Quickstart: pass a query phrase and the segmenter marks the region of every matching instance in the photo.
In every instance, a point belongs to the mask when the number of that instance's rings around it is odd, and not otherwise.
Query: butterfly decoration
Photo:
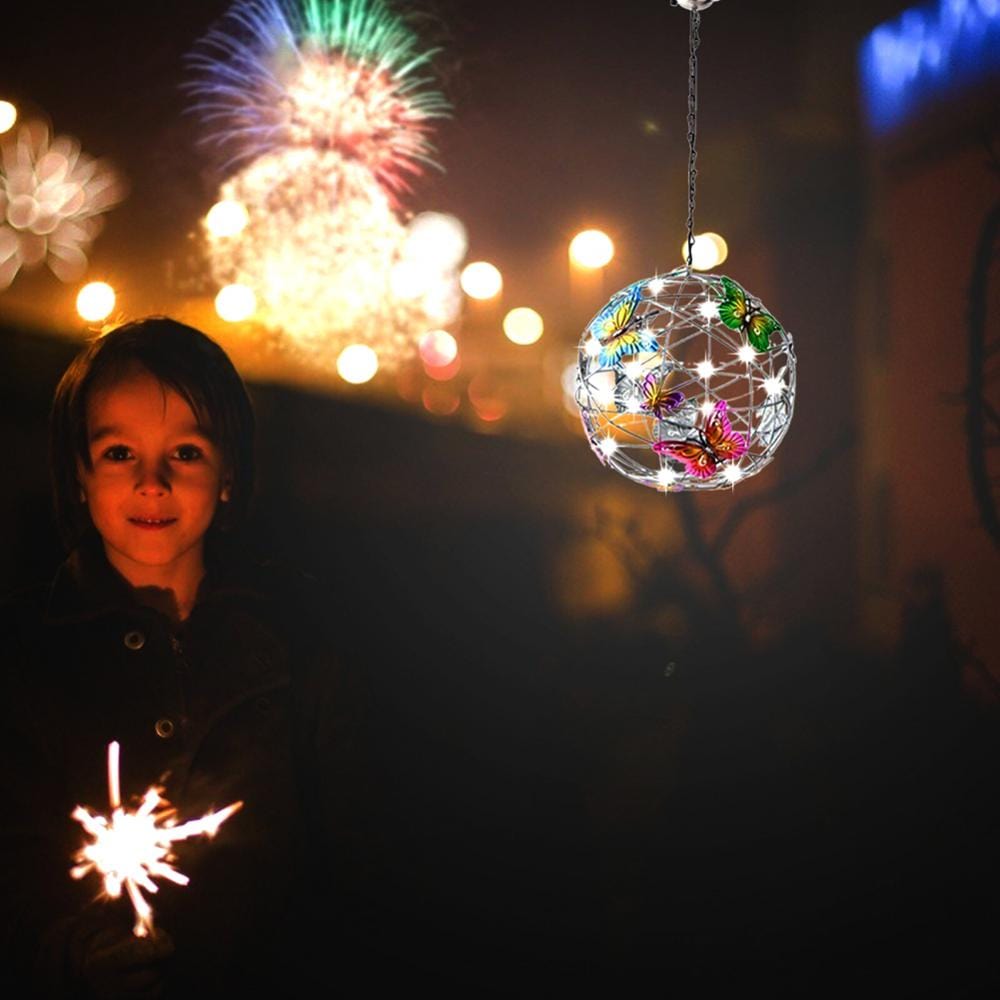
[[[699,479],[708,479],[716,473],[720,464],[737,460],[747,453],[748,447],[744,437],[732,429],[725,400],[719,400],[715,405],[703,431],[699,432],[699,440],[674,441],[670,440],[659,441],[653,444],[653,450],[659,455],[666,455],[682,463],[687,473]]]
[[[758,353],[766,352],[769,348],[771,334],[782,330],[780,323],[769,313],[762,309],[759,303],[750,297],[740,285],[724,275],[721,279],[725,295],[723,300],[718,306],[718,314],[721,321],[731,329],[743,332],[751,345]]]
[[[622,295],[612,300],[597,316],[591,324],[591,331],[597,338],[602,346],[599,358],[600,364],[605,367],[613,367],[623,356],[645,352],[653,352],[657,350],[656,334],[644,328],[648,316],[638,317],[636,311],[641,299],[642,283],[635,283]]]
[[[657,372],[649,372],[640,384],[640,390],[643,397],[641,404],[641,409],[651,413],[658,419],[664,419],[666,414],[680,407],[686,399],[683,392],[677,391],[667,392],[667,386],[670,376],[669,372],[662,376]]]

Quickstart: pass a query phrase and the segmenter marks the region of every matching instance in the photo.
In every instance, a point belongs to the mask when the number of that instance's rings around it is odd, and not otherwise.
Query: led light
[[[228,322],[241,322],[251,317],[256,309],[256,297],[252,289],[240,284],[230,284],[222,288],[215,297],[215,309],[220,318]]]
[[[352,344],[343,349],[337,359],[336,365],[338,373],[345,381],[351,384],[362,384],[373,378],[378,369],[378,358],[376,353],[371,347],[361,344]]]
[[[718,303],[712,300],[705,300],[699,305],[698,310],[699,314],[703,319],[710,320],[718,317]]]
[[[523,346],[534,344],[542,336],[544,329],[543,320],[539,313],[528,307],[518,307],[508,312],[503,321],[503,330],[508,339],[514,343]]]
[[[588,357],[593,358],[597,357],[601,353],[602,347],[600,341],[595,338],[587,340],[584,350]]]
[[[731,483],[737,483],[742,477],[742,471],[737,465],[728,465],[723,470],[723,475],[726,480]]]
[[[76,309],[81,318],[88,322],[94,323],[102,321],[108,317],[115,307],[116,301],[116,295],[114,290],[108,283],[97,281],[86,284],[79,292],[76,301]]]
[[[666,281],[661,278],[655,278],[647,283],[647,288],[651,295],[655,296],[661,293],[666,286]]]
[[[715,367],[711,361],[707,359],[697,364],[696,369],[699,377],[704,380],[709,380],[716,371]]]
[[[607,436],[598,441],[598,447],[605,457],[609,457],[617,451],[618,445],[614,438]]]
[[[662,466],[657,474],[657,481],[662,486],[667,487],[673,484],[678,477],[676,472],[668,466]]]
[[[639,379],[642,375],[643,369],[643,364],[639,361],[631,361],[623,364],[622,367],[625,375],[634,381]]]
[[[604,409],[610,408],[614,405],[615,397],[615,391],[613,385],[602,385],[593,390],[592,394],[595,401]]]
[[[462,271],[460,280],[462,289],[469,297],[479,300],[486,300],[497,296],[502,289],[503,283],[501,272],[491,263],[484,261],[477,261],[467,265]]]
[[[703,416],[710,417],[714,411],[715,405],[711,399],[707,399],[701,404],[700,410]]]
[[[742,345],[737,353],[739,360],[747,364],[752,363],[756,357],[756,352],[752,346],[748,344]]]
[[[205,223],[210,234],[216,238],[228,238],[238,235],[249,224],[249,215],[247,209],[241,202],[234,200],[221,200],[212,206],[205,218]]]
[[[569,247],[570,258],[575,265],[587,269],[598,269],[604,267],[612,260],[615,250],[613,242],[607,234],[599,230],[592,229],[580,232],[572,240]]]
[[[13,126],[17,119],[17,110],[14,104],[7,101],[0,101],[0,134],[9,131]]]
[[[769,378],[764,381],[763,386],[768,396],[771,397],[781,394],[785,388],[784,382],[780,376],[775,376]]]
[[[433,330],[423,335],[419,342],[419,351],[422,361],[429,366],[439,368],[451,364],[458,355],[458,344],[454,337],[445,330]]]

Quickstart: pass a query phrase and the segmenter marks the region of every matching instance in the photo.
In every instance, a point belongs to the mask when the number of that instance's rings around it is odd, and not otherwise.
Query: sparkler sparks
[[[94,814],[82,806],[77,806],[72,815],[93,840],[80,849],[73,858],[76,863],[70,874],[73,879],[81,879],[94,870],[102,876],[106,895],[118,899],[124,889],[132,904],[136,918],[132,933],[137,937],[146,937],[153,931],[153,910],[142,892],[155,893],[159,890],[152,878],[164,878],[178,885],[188,885],[189,878],[173,866],[172,844],[177,841],[203,835],[214,837],[222,823],[242,807],[243,802],[237,802],[197,819],[177,824],[177,810],[162,796],[162,789],[155,786],[147,789],[138,808],[133,813],[122,808],[119,778],[119,744],[113,741],[108,748],[108,781],[111,818]]]

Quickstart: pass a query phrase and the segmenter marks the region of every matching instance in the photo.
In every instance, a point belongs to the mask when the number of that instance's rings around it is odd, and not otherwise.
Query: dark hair
[[[219,505],[212,528],[226,530],[239,526],[246,519],[254,483],[254,413],[245,385],[224,350],[204,333],[166,317],[153,317],[121,325],[88,344],[67,368],[56,389],[50,416],[49,461],[57,526],[65,544],[72,550],[92,525],[86,504],[80,503],[77,461],[91,468],[87,426],[88,395],[98,386],[108,386],[141,367],[188,402],[200,426],[220,448],[230,487],[230,501]]]

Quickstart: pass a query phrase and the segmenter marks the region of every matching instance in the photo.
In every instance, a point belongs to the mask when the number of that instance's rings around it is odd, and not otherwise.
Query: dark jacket
[[[159,783],[184,820],[241,799],[246,806],[226,823],[212,842],[200,838],[177,845],[177,867],[192,879],[183,889],[161,880],[159,893],[150,897],[157,925],[169,932],[177,948],[167,970],[168,997],[224,982],[230,995],[244,983],[259,988],[310,974],[319,938],[328,942],[322,960],[329,963],[331,930],[349,918],[349,881],[358,834],[352,823],[352,746],[359,708],[356,692],[334,660],[323,623],[326,595],[299,576],[244,562],[211,564],[190,617],[180,624],[134,601],[131,589],[109,565],[96,537],[73,553],[50,586],[7,602],[0,620],[5,651],[0,736],[0,871],[4,968],[23,994],[75,995],[66,947],[81,914],[114,907],[131,920],[127,900],[93,903],[102,886],[94,873],[79,883],[69,879],[71,856],[84,842],[83,830],[69,816],[77,803],[107,813],[106,751],[110,740],[120,741],[123,800]]]

